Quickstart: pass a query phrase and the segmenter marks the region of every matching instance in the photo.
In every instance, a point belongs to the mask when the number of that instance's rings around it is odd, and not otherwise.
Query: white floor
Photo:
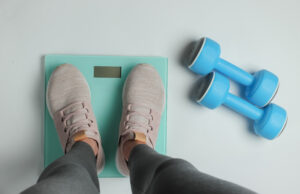
[[[264,194],[300,193],[299,181],[300,177],[300,121],[299,117],[300,51],[300,14],[299,9],[300,1],[294,0],[279,1],[239,0],[220,1],[216,0],[184,0],[180,1],[168,0],[164,1],[158,0],[147,1],[143,0],[110,1],[90,0],[29,0],[25,1],[9,0],[0,0],[0,97],[1,105],[0,118],[1,124],[0,157],[0,193],[7,194],[19,192],[35,182],[42,169],[43,157],[42,153],[44,81],[42,62],[43,56],[47,54],[64,54],[165,56],[169,58],[168,134],[168,155],[188,160],[202,171],[237,183]],[[289,121],[285,132],[276,140],[268,141],[253,135],[249,122],[241,116],[223,107],[216,110],[209,110],[194,103],[189,99],[190,86],[199,78],[181,65],[179,61],[180,55],[186,44],[205,35],[211,37],[221,44],[223,57],[251,72],[264,68],[270,70],[280,77],[280,88],[274,102],[286,108],[289,115]],[[101,184],[102,193],[131,193],[128,179],[102,179]]]

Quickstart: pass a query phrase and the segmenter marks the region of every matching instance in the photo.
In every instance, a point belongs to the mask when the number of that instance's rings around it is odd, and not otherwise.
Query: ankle
[[[94,153],[95,156],[97,156],[98,152],[99,146],[96,140],[95,140],[91,138],[87,137],[84,131],[80,131],[76,133],[73,138],[74,141],[77,142],[79,141],[87,143],[92,149]]]
[[[141,141],[135,140],[128,140],[130,141],[126,141],[123,146],[123,151],[125,160],[128,161],[129,159],[130,154],[134,147],[141,144],[145,144],[146,143]]]
[[[98,148],[99,150],[97,142],[93,139],[89,138],[84,138],[86,139],[79,140],[79,141],[87,143],[92,149],[95,156],[97,156],[98,152]]]

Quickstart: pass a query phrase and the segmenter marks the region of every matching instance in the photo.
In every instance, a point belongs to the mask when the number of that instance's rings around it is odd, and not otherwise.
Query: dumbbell
[[[245,71],[225,60],[220,57],[220,46],[217,42],[205,37],[196,42],[187,60],[189,64],[189,68],[196,73],[203,75],[207,74],[214,70],[215,70],[225,75],[235,81],[245,86],[245,96],[248,101],[260,107],[263,107],[270,103],[275,95],[278,89],[279,83],[278,77],[272,73],[266,70],[262,70],[255,73],[253,75]]]
[[[255,133],[263,137],[271,140],[280,135],[285,127],[287,120],[287,114],[285,110],[279,106],[272,103],[262,109],[257,107],[243,99],[234,95],[229,93],[230,83],[228,78],[221,74],[217,72],[212,72],[201,78],[199,85],[197,87],[195,95],[197,103],[205,106],[211,109],[216,108],[223,104],[228,107],[241,114],[253,120],[254,120],[254,129]]]

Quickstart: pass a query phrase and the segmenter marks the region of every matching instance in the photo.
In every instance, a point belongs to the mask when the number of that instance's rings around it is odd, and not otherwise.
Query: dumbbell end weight
[[[223,104],[229,91],[230,84],[228,79],[222,75],[218,73],[214,72],[212,72],[207,75],[203,77],[202,77],[196,90],[196,102],[203,105],[207,107],[207,108],[214,109],[218,107]]]
[[[254,80],[252,84],[247,87],[246,88],[245,93],[245,97],[251,102],[259,107],[263,107],[269,104],[277,93],[279,86],[279,81],[278,77],[274,74],[266,70],[262,70],[257,72],[252,76],[254,76]]]
[[[261,119],[255,121],[254,125],[254,129],[255,133],[267,139],[271,140],[277,137],[282,133],[285,128],[288,119],[287,117],[287,113],[284,109],[277,105],[273,104],[269,104],[268,106],[264,108],[264,113]]]
[[[220,49],[220,45],[216,42],[211,39],[204,37],[198,41],[194,44],[193,48],[188,57],[187,62],[188,67],[194,72],[198,74],[205,75],[211,72],[215,67],[219,59],[221,50]]]

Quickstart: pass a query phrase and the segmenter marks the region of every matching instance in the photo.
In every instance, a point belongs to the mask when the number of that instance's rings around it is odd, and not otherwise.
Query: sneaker
[[[54,121],[59,138],[61,144],[64,152],[65,153],[69,152],[74,143],[83,139],[88,138],[94,139],[98,144],[97,165],[96,163],[98,174],[103,168],[105,159],[97,124],[91,105],[91,97],[88,84],[84,77],[77,68],[70,64],[63,64],[56,68],[50,77],[47,88],[46,100],[49,112]]]
[[[164,89],[162,81],[157,71],[151,65],[145,64],[139,64],[132,69],[125,82],[123,90],[123,108],[121,121],[119,129],[119,141],[116,160],[118,170],[122,175],[127,176],[129,175],[129,170],[123,152],[123,146],[126,141],[131,140],[139,140],[154,149],[155,146],[159,128],[161,116],[163,110],[165,97]]]

